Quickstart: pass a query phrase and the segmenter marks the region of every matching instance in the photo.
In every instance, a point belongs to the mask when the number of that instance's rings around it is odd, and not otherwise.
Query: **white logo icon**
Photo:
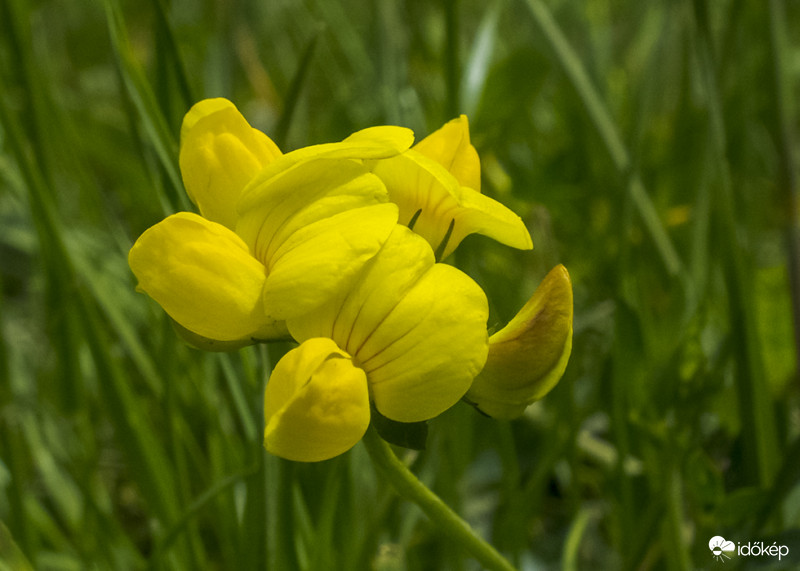
[[[715,560],[723,562],[727,559],[731,557],[724,552],[734,552],[736,548],[734,542],[725,540],[722,536],[714,536],[709,541],[709,548],[712,552],[712,556]]]

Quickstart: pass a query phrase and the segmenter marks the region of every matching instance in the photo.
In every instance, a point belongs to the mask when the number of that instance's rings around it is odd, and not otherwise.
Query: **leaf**
[[[7,527],[0,521],[0,571],[12,570],[17,571],[33,571],[33,568],[23,553],[14,541]]]

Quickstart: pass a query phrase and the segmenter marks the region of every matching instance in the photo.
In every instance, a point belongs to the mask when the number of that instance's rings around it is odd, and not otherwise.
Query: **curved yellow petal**
[[[567,270],[562,264],[550,271],[531,298],[507,326],[490,337],[488,359],[484,368],[475,380],[466,397],[485,413],[496,418],[513,418],[521,415],[527,406],[545,396],[558,382],[566,369],[572,346],[573,303],[571,282]]]
[[[284,356],[276,365],[266,386],[264,401],[265,419],[264,445],[269,452],[290,460],[310,462],[325,460],[346,452],[362,438],[369,424],[370,416],[369,397],[365,372],[354,365],[349,355],[339,349],[332,340],[316,338],[307,340]]]
[[[448,122],[442,127],[415,145],[413,149],[429,158],[433,159],[447,169],[458,181],[460,185],[473,189],[480,192],[481,186],[480,160],[477,152],[470,141],[468,118],[465,114]]]
[[[359,161],[392,157],[408,149],[413,141],[413,132],[407,128],[391,126],[378,126],[359,131],[340,142],[328,143],[309,146],[287,153],[264,168],[250,183],[243,193],[243,203],[240,210],[249,208],[248,203],[253,200],[259,200],[265,184],[269,183],[271,179],[302,164],[302,168],[306,168],[310,161],[322,159],[345,161]],[[321,163],[330,169],[332,163]]]
[[[456,213],[452,244],[446,248],[443,257],[449,255],[461,241],[460,234],[464,237],[472,233],[477,233],[493,239],[505,245],[522,250],[532,249],[533,245],[531,237],[524,223],[520,217],[501,203],[469,188],[461,187],[461,209]]]
[[[172,318],[185,328],[201,336],[220,341],[236,341],[244,339],[267,339],[283,335],[284,326],[266,319],[262,301],[262,290],[266,278],[265,267],[250,255],[247,246],[235,233],[223,226],[192,213],[176,213],[145,231],[131,248],[128,262],[139,282],[139,288],[159,303]]]
[[[264,291],[265,308],[270,318],[281,321],[293,316],[312,311],[348,285],[366,261],[376,254],[397,222],[397,207],[389,202],[383,183],[359,162],[347,159],[314,158],[295,165],[262,183],[241,199],[237,232],[248,244],[254,256],[267,267],[268,276]]]
[[[435,263],[431,249],[426,242],[402,226],[396,225],[378,254],[369,261],[348,290],[340,292],[339,296],[314,313],[290,321],[292,325],[291,333],[297,340],[323,336],[334,338],[347,351],[357,351],[372,333],[376,324],[381,323],[394,309],[398,302]]]
[[[530,250],[532,242],[523,221],[505,206],[471,188],[461,186],[455,176],[437,161],[412,149],[400,155],[376,162],[373,166],[373,171],[385,184],[391,201],[397,204],[400,212],[399,222],[408,226],[427,240],[440,259],[447,257],[468,234],[477,233],[485,235],[512,247]]]
[[[366,262],[378,252],[396,224],[397,213],[395,205],[386,203],[348,210],[300,228],[284,241],[269,260],[269,273],[264,289],[264,302],[268,315],[277,322],[315,310],[340,292],[348,288]]]
[[[203,100],[194,105],[184,118],[181,130],[181,145],[179,163],[187,193],[204,217],[234,229],[236,217],[236,202],[241,192],[250,181],[263,167],[282,155],[280,150],[265,134],[251,127],[233,104],[225,98]]]
[[[474,281],[451,265],[435,264],[402,299],[395,308],[376,328],[354,357],[367,373],[376,407],[385,417],[402,422],[422,421],[437,416],[455,404],[466,392],[485,362],[487,354],[487,335],[485,329],[488,316],[488,304],[484,293]]]
[[[388,197],[384,184],[357,161],[320,158],[315,158],[292,166],[263,181],[261,177],[249,187],[239,204],[239,219],[236,230],[250,247],[255,256],[267,265],[281,245],[296,231],[315,222],[348,210],[388,202]]]
[[[297,340],[323,335],[332,338],[353,357],[355,363],[366,371],[372,397],[380,413],[395,421],[413,422],[432,418],[456,403],[465,393],[486,359],[488,305],[484,293],[476,283],[453,267],[435,263],[430,248],[423,239],[402,226],[396,226],[381,250],[367,265],[349,290],[313,314],[287,320],[287,326]]]

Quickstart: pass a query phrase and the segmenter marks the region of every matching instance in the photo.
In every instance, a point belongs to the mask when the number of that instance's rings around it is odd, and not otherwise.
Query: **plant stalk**
[[[471,554],[486,570],[501,571],[514,571],[514,567],[490,544],[478,536],[469,525],[411,472],[407,466],[398,459],[389,446],[371,425],[363,440],[370,457],[378,472],[385,476],[400,495],[406,499],[418,505],[427,516],[447,535]]]

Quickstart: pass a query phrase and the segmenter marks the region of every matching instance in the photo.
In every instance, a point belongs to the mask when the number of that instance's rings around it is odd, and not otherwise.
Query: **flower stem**
[[[364,437],[363,442],[376,469],[385,476],[400,495],[418,505],[423,511],[441,530],[465,549],[488,570],[505,571],[514,571],[514,567],[490,544],[478,536],[472,528],[434,493],[421,482],[395,455],[388,444],[378,435],[376,430],[371,426]]]

